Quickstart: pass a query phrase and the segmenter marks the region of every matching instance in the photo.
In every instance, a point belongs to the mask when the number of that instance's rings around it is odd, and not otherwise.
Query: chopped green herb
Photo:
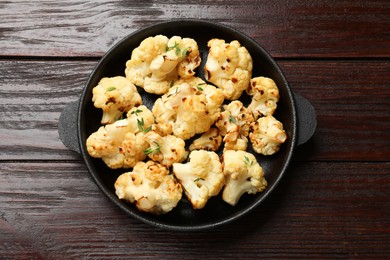
[[[236,118],[232,115],[230,115],[229,120],[230,124],[231,123],[237,124],[237,122]]]
[[[105,90],[108,92],[112,91],[116,89],[117,88],[112,86],[110,87],[109,87]]]
[[[131,114],[136,114],[134,115],[138,116],[138,113],[144,112],[143,111],[139,109],[135,109],[137,110],[131,112]]]
[[[248,166],[252,166],[254,162],[255,161],[251,160],[246,156],[244,156],[245,160],[244,158],[244,163]]]
[[[184,58],[185,60],[185,56],[186,57],[188,52],[188,48],[185,48],[182,53],[183,60]]]
[[[145,129],[144,126],[145,122],[144,124],[144,119],[142,118],[141,120],[137,119],[137,124],[138,128],[141,132],[145,133],[149,132],[152,128],[151,126]]]
[[[196,87],[199,91],[203,91],[205,89],[201,86],[206,85],[205,83],[201,83],[196,86]]]
[[[170,83],[170,87],[171,89],[174,85],[174,83],[173,79]]]
[[[193,181],[196,182],[202,180],[204,181],[206,179],[202,178],[198,178]]]
[[[180,91],[178,87],[176,87],[175,92],[170,94],[167,96],[168,98],[175,95],[179,93]]]
[[[153,142],[157,145],[156,146],[155,148],[149,147],[148,149],[144,150],[144,154],[147,155],[151,154],[155,154],[161,151],[159,150],[161,149],[159,143],[158,143],[155,141]]]
[[[169,51],[174,49],[175,51],[176,56],[178,56],[180,54],[181,50],[179,46],[179,42],[178,44],[176,41],[174,45],[169,47],[170,46],[167,46],[166,51]]]

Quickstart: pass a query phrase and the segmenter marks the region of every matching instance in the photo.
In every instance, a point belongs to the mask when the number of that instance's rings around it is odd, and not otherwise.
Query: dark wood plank
[[[314,137],[310,142],[299,149],[296,159],[300,160],[367,161],[390,161],[390,73],[390,61],[279,61],[294,91],[310,100],[317,111],[318,128]],[[2,84],[0,91],[0,147],[0,160],[16,160],[20,159],[37,160],[79,160],[78,155],[70,151],[60,142],[57,130],[58,118],[66,104],[79,98],[84,84],[96,61],[0,61],[0,72]]]
[[[90,178],[82,162],[66,163],[23,163],[0,163],[0,254],[2,258],[17,259],[40,257],[47,259],[64,258],[154,258],[175,259],[179,258],[196,259],[206,255],[213,258],[227,259],[239,256],[244,259],[253,258],[319,258],[323,259],[350,258],[366,259],[371,258],[386,259],[390,254],[390,218],[390,184],[390,163],[326,163],[293,163],[278,188],[264,204],[245,217],[232,224],[210,232],[179,233],[156,229],[133,219],[127,216],[105,198]]]
[[[252,37],[262,45],[275,57],[390,57],[390,2],[385,0],[365,1],[344,0],[308,1],[295,0],[281,1],[229,1],[225,3],[218,1],[203,0],[169,1],[131,1],[113,0],[104,2],[71,0],[67,1],[58,1],[48,0],[31,2],[22,0],[2,2],[0,10],[2,20],[0,28],[0,55],[19,56],[100,56],[108,50],[110,46],[134,31],[155,23],[172,19],[193,18],[223,23],[242,31]]]

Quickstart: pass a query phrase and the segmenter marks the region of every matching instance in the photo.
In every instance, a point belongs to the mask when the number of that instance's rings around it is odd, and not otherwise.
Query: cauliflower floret
[[[219,114],[223,99],[222,91],[211,85],[206,84],[201,87],[197,86],[193,86],[187,83],[183,83],[179,85],[175,85],[169,89],[168,93],[164,94],[161,98],[157,99],[152,110],[158,127],[165,135],[173,133],[176,136],[185,140],[189,139],[195,135],[208,131],[217,118]]]
[[[144,40],[133,52],[131,58],[126,64],[126,68],[125,73],[127,78],[136,85],[144,88],[146,92],[156,94],[163,94],[168,91],[172,81],[176,81],[179,77],[187,78],[195,74],[194,70],[199,66],[201,60],[197,44],[193,39],[174,36],[169,39],[165,36],[159,35],[154,37],[150,37]]]
[[[123,199],[131,203],[135,203],[136,207],[141,211],[157,214],[163,214],[172,210],[180,200],[182,196],[182,188],[173,175],[169,174],[169,170],[164,166],[152,161],[145,162],[138,162],[134,167],[132,172],[125,173],[119,176],[114,185],[116,193],[119,199]]]
[[[198,151],[192,151],[189,157],[189,162],[184,164],[180,163],[173,163],[173,171],[176,177],[180,182],[186,194],[194,209],[200,209],[204,207],[210,197],[218,195],[224,184],[224,177],[221,164],[218,156],[215,152],[200,150]]]
[[[147,148],[143,151],[149,158],[162,164],[169,168],[174,163],[178,163],[183,161],[187,158],[187,153],[185,149],[185,142],[180,138],[173,136],[174,135],[161,136],[157,133],[153,131],[149,131],[151,132],[146,133],[144,137],[145,141],[149,144]]]
[[[217,151],[222,143],[222,138],[218,131],[218,129],[212,127],[208,131],[204,133],[198,138],[193,141],[189,148],[190,151],[196,150],[200,150]]]
[[[125,137],[120,147],[120,152],[124,155],[123,168],[131,168],[135,166],[135,164],[146,159],[147,155],[143,152],[150,147],[149,146],[149,145],[144,138],[144,133],[142,132],[135,134],[131,132],[128,132]]]
[[[225,176],[226,185],[225,186],[222,195],[223,200],[233,206],[235,206],[240,198],[244,193],[255,194],[258,192],[262,192],[267,186],[267,182],[264,176],[264,172],[253,154],[245,151],[240,151],[228,150],[223,153],[223,172]]]
[[[277,103],[279,99],[279,90],[277,86],[274,81],[270,78],[264,77],[257,77],[252,79],[251,79],[250,83],[246,91],[248,95],[252,96],[252,101],[248,107],[252,112],[256,120],[261,116],[273,115],[273,114],[277,107]]]
[[[114,77],[105,77],[100,80],[97,86],[92,89],[93,95],[92,100],[96,108],[101,108],[103,112],[101,123],[104,124],[112,123],[119,119],[123,113],[129,111],[131,108],[136,107],[142,104],[142,100],[136,88],[129,80],[124,77],[120,76]]]
[[[241,101],[236,100],[231,102],[227,105],[223,106],[225,110],[221,112],[216,122],[216,126],[217,126],[221,135],[224,136],[223,141],[225,144],[224,150],[247,150],[248,137],[249,133],[250,125],[254,120],[253,116],[250,110],[244,107]]]
[[[214,84],[218,87],[222,89],[225,99],[234,100],[238,99],[249,84],[252,74],[253,63],[252,58],[246,48],[240,45],[240,43],[236,40],[226,44],[225,41],[220,39],[213,39],[208,42],[209,51],[207,60],[204,68],[204,72],[206,80]]]
[[[259,118],[259,119],[251,124],[251,131],[249,135],[250,141],[251,139],[253,149],[258,153],[265,155],[271,155],[275,153],[279,150],[281,144],[284,143],[287,138],[285,131],[283,130],[283,126],[281,122],[280,122],[272,116],[268,115],[269,116]]]
[[[154,118],[152,112],[145,106],[142,105],[131,109],[127,114],[127,118],[117,121],[112,124],[108,124],[99,128],[96,132],[92,133],[88,138],[86,142],[87,150],[92,157],[101,158],[109,168],[115,169],[124,167],[124,162],[126,158],[125,154],[123,151],[122,144],[128,132],[136,134],[140,132],[145,132],[151,127],[154,122]]]

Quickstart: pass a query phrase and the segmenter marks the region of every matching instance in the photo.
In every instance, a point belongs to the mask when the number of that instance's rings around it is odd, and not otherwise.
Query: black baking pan
[[[80,153],[93,179],[105,195],[115,204],[125,212],[134,218],[159,228],[181,231],[205,230],[217,227],[231,222],[245,215],[257,207],[270,195],[282,178],[288,171],[288,167],[296,147],[306,142],[314,134],[316,127],[316,114],[312,105],[304,98],[292,92],[282,72],[272,57],[255,41],[241,32],[225,25],[204,21],[183,19],[160,23],[137,31],[127,36],[112,47],[101,59],[92,72],[84,88],[80,99],[69,104],[62,112],[59,122],[59,132],[61,140],[70,149]],[[236,206],[232,206],[222,201],[220,196],[212,197],[203,209],[194,210],[189,203],[183,200],[169,213],[162,215],[154,215],[141,212],[133,205],[118,199],[115,193],[114,184],[118,176],[127,170],[111,170],[100,159],[92,158],[88,153],[86,147],[86,138],[100,127],[101,111],[93,106],[92,99],[92,90],[102,77],[124,76],[125,62],[130,59],[132,50],[139,46],[140,42],[150,36],[154,36],[160,34],[168,37],[177,36],[194,38],[197,42],[202,56],[202,63],[196,75],[204,78],[202,68],[207,58],[208,49],[207,42],[213,38],[223,39],[227,42],[237,40],[247,48],[253,59],[253,70],[252,77],[263,76],[271,78],[276,82],[280,93],[280,99],[274,116],[282,122],[288,138],[277,153],[271,156],[256,155],[263,169],[269,185],[264,192],[253,195],[243,195]],[[139,89],[144,104],[151,109],[157,97]],[[244,94],[242,102],[247,102]],[[249,146],[249,152],[253,151]]]

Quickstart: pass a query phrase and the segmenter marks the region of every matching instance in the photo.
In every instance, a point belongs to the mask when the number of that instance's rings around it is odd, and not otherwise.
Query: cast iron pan
[[[246,214],[263,202],[275,188],[286,171],[296,146],[306,142],[314,133],[316,126],[316,115],[315,111],[309,102],[300,96],[293,94],[286,80],[278,66],[268,53],[251,38],[236,30],[225,25],[196,20],[175,20],[155,25],[132,33],[119,42],[106,53],[94,69],[87,82],[80,99],[68,105],[61,114],[59,125],[59,133],[62,141],[68,148],[81,154],[92,177],[98,186],[109,199],[129,215],[148,224],[165,229],[182,231],[203,230],[217,227],[229,223]],[[197,76],[204,77],[202,68],[206,60],[208,51],[207,42],[213,38],[221,38],[227,42],[237,40],[248,49],[253,59],[253,77],[264,76],[272,78],[276,83],[280,92],[280,98],[276,112],[274,116],[282,122],[288,137],[278,153],[272,156],[264,156],[258,155],[257,158],[263,168],[269,186],[264,192],[254,195],[243,195],[237,205],[233,207],[222,201],[220,196],[211,198],[202,210],[193,210],[189,202],[181,201],[175,209],[167,214],[156,216],[138,211],[134,206],[118,199],[115,194],[114,183],[119,175],[127,170],[110,170],[101,160],[90,157],[87,151],[85,143],[88,136],[99,128],[102,113],[92,105],[92,90],[102,77],[124,76],[125,62],[130,59],[132,50],[138,46],[143,39],[154,35],[162,34],[170,37],[175,35],[192,38],[196,40],[202,55],[202,63],[197,72]],[[145,93],[142,89],[138,89],[145,105],[151,108],[157,96]],[[248,106],[248,98],[244,94],[241,100]],[[249,146],[249,152],[253,151]]]

